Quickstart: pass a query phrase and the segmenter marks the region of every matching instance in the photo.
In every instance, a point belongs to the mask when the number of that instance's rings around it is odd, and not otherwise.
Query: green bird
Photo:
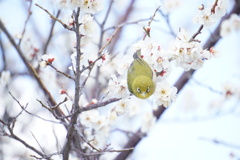
[[[128,70],[127,79],[128,88],[131,93],[137,97],[143,99],[145,99],[149,97],[155,92],[156,86],[156,74],[147,63],[147,62],[142,59],[141,56],[141,50],[137,50],[134,54],[133,57],[134,59],[130,66]]]

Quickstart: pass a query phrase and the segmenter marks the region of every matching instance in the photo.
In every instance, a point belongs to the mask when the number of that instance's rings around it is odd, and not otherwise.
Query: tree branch
[[[237,2],[232,9],[230,13],[223,17],[219,24],[213,33],[214,37],[214,40],[212,36],[208,38],[208,39],[204,45],[203,44],[203,48],[210,48],[216,44],[218,42],[221,37],[220,36],[220,28],[222,21],[229,18],[231,14],[235,13],[238,14],[240,13],[240,2]],[[190,71],[183,73],[177,81],[174,86],[178,88],[178,92],[180,92],[187,83],[188,81],[191,77],[194,74],[195,70],[190,70]],[[132,136],[128,142],[124,147],[124,148],[128,148],[135,147],[141,140],[143,138],[138,135],[140,134],[134,134],[134,136]],[[166,109],[164,106],[159,106],[157,110],[153,112],[155,116],[159,119]],[[115,159],[115,160],[119,160],[126,159],[129,155],[132,152],[130,151],[126,151],[128,152],[123,152],[118,155]],[[137,132],[139,132],[138,130]]]
[[[12,44],[15,49],[16,49],[18,54],[23,61],[27,68],[29,72],[35,79],[44,93],[51,104],[51,105],[55,106],[57,104],[51,94],[43,83],[35,69],[32,66],[27,60],[24,55],[22,51],[16,43],[8,31],[5,27],[1,20],[0,21],[0,27]],[[55,110],[57,115],[60,117],[65,114],[61,111],[61,109],[59,108]],[[65,125],[65,120],[63,120],[62,121]]]
[[[80,44],[81,38],[79,30],[79,22],[78,18],[80,13],[80,9],[78,6],[76,13],[74,10],[73,12],[74,14],[75,24],[73,28],[74,31],[76,35],[76,41],[77,39],[76,46],[77,57],[76,60],[76,68],[75,87],[75,96],[74,101],[73,112],[74,114],[72,115],[70,123],[68,127],[67,140],[64,146],[63,151],[63,160],[68,160],[69,158],[69,153],[71,149],[71,142],[73,141],[74,135],[74,125],[76,124],[78,116],[79,113],[77,111],[79,108],[80,91],[80,59],[82,52],[81,54]]]
[[[78,112],[81,113],[82,112],[91,110],[99,108],[107,105],[108,104],[121,100],[121,98],[114,98],[101,102],[99,102],[95,104],[90,105],[86,107],[80,108]]]
[[[54,19],[53,20],[51,28],[49,34],[48,38],[43,50],[43,54],[46,54],[47,53],[47,49],[53,36],[53,31],[57,20],[61,12],[62,11],[58,10],[56,17],[56,19]]]
[[[20,46],[25,33],[27,24],[29,20],[31,15],[32,15],[31,9],[32,5],[32,1],[31,0],[29,6],[28,11],[28,15],[24,25],[24,28],[22,32],[21,37],[19,41],[18,46]]]
[[[214,143],[215,144],[217,144],[232,148],[240,150],[238,149],[240,149],[240,145],[238,145],[226,142],[220,140],[214,139],[203,137],[202,137],[199,139]]]
[[[150,27],[153,20],[154,20],[154,16],[155,17],[157,12],[161,6],[159,6],[159,8],[158,6],[156,10],[155,10],[153,15],[148,23],[148,27]],[[149,30],[144,27],[145,33],[144,38],[143,36],[143,40],[145,40],[146,36],[150,37],[150,28]]]
[[[47,10],[41,6],[37,4],[34,4],[43,10],[48,14],[49,14],[50,18],[51,18],[57,21],[61,24],[62,24],[63,27],[69,30],[73,30],[73,28],[71,28],[66,24],[56,17],[54,16]]]

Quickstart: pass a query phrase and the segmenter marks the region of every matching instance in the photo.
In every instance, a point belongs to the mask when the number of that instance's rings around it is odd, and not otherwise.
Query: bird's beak
[[[145,100],[146,94],[146,92],[142,92],[142,96]]]

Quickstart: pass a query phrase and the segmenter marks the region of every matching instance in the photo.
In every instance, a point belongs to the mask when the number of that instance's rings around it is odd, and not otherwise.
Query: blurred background
[[[222,55],[206,62],[203,67],[195,72],[193,76],[179,93],[175,102],[167,109],[149,132],[138,144],[128,159],[133,160],[174,160],[178,159],[191,160],[235,160],[240,159],[240,84],[240,62],[240,44],[240,31],[234,31],[218,41],[214,48]],[[42,80],[57,102],[63,101],[65,95],[59,94],[59,90],[66,90],[70,96],[74,94],[74,83],[65,77],[58,74],[50,67],[40,68],[39,63],[43,54],[50,54],[55,57],[54,65],[58,70],[74,75],[69,68],[72,62],[71,55],[74,51],[75,35],[63,27],[60,23],[56,22],[52,31],[53,21],[47,13],[34,4],[39,4],[68,25],[71,18],[72,11],[59,5],[60,1],[22,0],[0,0],[0,18],[16,42],[20,41],[24,28],[25,32],[20,47],[27,59],[37,71]],[[65,142],[66,130],[52,115],[49,111],[42,107],[37,100],[48,103],[43,92],[27,70],[23,62],[3,31],[0,30],[0,73],[1,77],[0,86],[0,119],[5,122],[9,122],[23,110],[8,92],[10,92],[29,112],[51,121],[46,121],[24,112],[19,115],[15,124],[14,133],[35,147],[39,149],[39,142],[46,152],[52,153],[60,151]],[[200,25],[194,24],[192,19],[197,13],[200,4],[208,5],[210,2],[206,0],[180,0],[158,1],[130,0],[126,1],[114,0],[104,29],[110,28],[105,32],[102,44],[106,44],[108,39],[116,29],[111,27],[121,24],[125,24],[117,34],[107,49],[113,55],[121,54],[132,55],[132,45],[144,37],[143,27],[148,25],[149,19],[160,4],[160,11],[156,15],[151,25],[151,39],[160,44],[162,49],[167,50],[176,37],[180,27],[184,28],[192,35],[196,33]],[[15,140],[5,136],[6,127],[1,124],[0,137],[0,160],[17,159],[34,159],[35,153],[28,149],[22,144]],[[83,51],[88,58],[96,56],[98,47],[101,28],[96,27],[96,33],[92,37],[90,44],[86,47],[84,46]],[[122,133],[112,133],[109,142],[112,146],[123,147],[129,138]],[[80,103],[89,103],[92,99],[97,98],[93,90],[93,82],[90,78]],[[204,44],[209,37],[214,37],[213,33],[219,22],[209,28],[204,28],[197,38]],[[103,10],[94,15],[97,22],[102,22],[107,12],[111,0],[104,0],[103,5]],[[173,86],[184,70],[174,66],[168,80]],[[134,99],[137,103],[141,104],[140,108],[154,108],[151,100],[142,100]],[[101,82],[106,84],[111,77],[106,73],[115,73],[106,70],[103,78],[100,77]],[[126,119],[118,122],[115,126],[123,126],[132,127]],[[120,153],[108,153],[100,159],[112,159]],[[234,0],[229,0],[228,13],[235,4]],[[60,156],[53,156],[52,159],[61,159]],[[116,67],[123,62],[120,58]],[[71,102],[67,102],[66,107],[71,106]]]

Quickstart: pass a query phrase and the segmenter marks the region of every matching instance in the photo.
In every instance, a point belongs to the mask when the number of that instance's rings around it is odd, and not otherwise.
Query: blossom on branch
[[[80,26],[80,33],[84,35],[89,35],[93,34],[96,28],[96,25],[94,21],[92,16],[90,14],[86,14],[82,16],[81,20],[82,24]]]
[[[157,86],[154,96],[155,103],[157,106],[164,105],[162,106],[167,107],[174,101],[175,101],[177,94],[177,88],[172,86],[166,81],[163,81],[159,83],[158,82]]]
[[[219,1],[214,1],[214,4],[212,4],[206,7],[205,6],[200,8],[197,15],[193,18],[193,21],[194,23],[204,25],[205,27],[209,27],[213,25],[212,24],[216,23],[218,20],[226,14],[226,10],[228,5],[228,0],[217,0]]]
[[[220,35],[223,37],[224,37],[235,31],[239,31],[240,29],[240,19],[239,15],[235,14],[232,14],[229,19],[223,21],[221,25]]]
[[[190,70],[191,69],[198,69],[202,67],[204,63],[205,60],[210,60],[213,56],[214,58],[213,53],[209,52],[211,51],[205,50],[203,49],[201,44],[199,41],[195,40],[190,41],[191,38],[189,37],[187,32],[183,29],[182,28],[178,36],[173,44],[173,46],[170,50],[170,52],[172,52],[174,54],[173,59],[175,61],[176,65],[181,67],[186,71]]]
[[[45,68],[46,68],[46,67],[48,64],[52,64],[55,58],[53,55],[49,55],[45,54],[42,56],[42,61],[40,63],[40,67]]]

